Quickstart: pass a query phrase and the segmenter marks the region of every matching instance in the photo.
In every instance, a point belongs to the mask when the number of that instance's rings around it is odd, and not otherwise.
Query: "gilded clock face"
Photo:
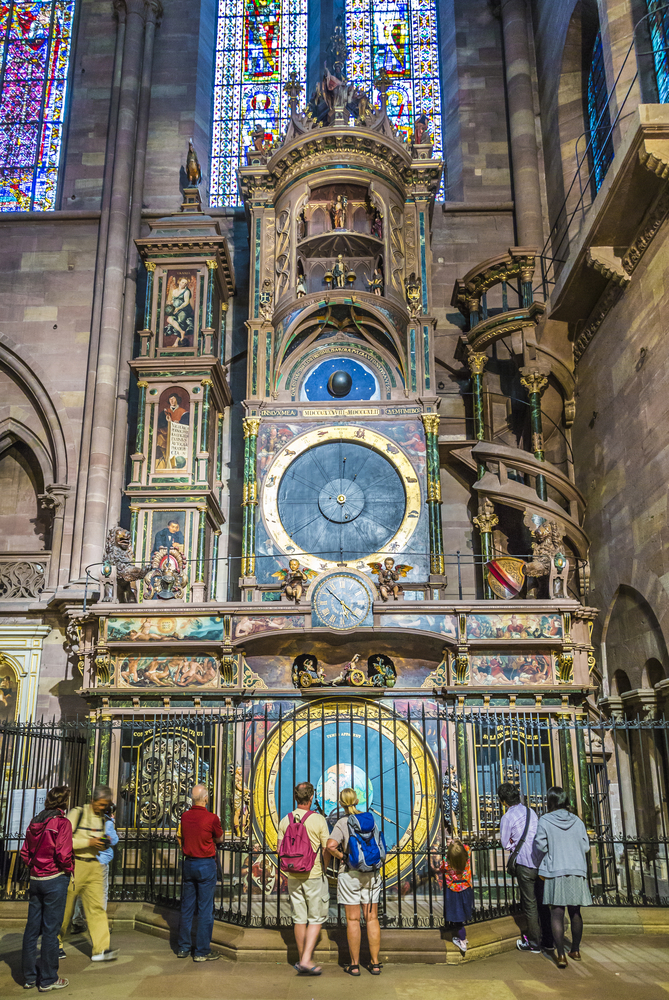
[[[281,551],[288,555],[295,554],[307,567],[318,570],[334,568],[343,563],[378,560],[403,551],[419,521],[421,508],[421,490],[415,470],[405,454],[394,442],[372,429],[340,425],[310,431],[291,441],[268,470],[262,493],[262,511],[267,529]]]
[[[346,630],[362,624],[368,617],[371,607],[371,598],[369,590],[359,578],[352,574],[341,573],[328,575],[316,585],[312,598],[312,608],[321,624],[337,630]]]

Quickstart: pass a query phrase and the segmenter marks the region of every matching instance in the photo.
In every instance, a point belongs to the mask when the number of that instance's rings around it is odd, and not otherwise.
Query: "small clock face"
[[[336,630],[344,630],[353,628],[365,621],[371,608],[371,599],[369,591],[356,576],[342,573],[330,575],[318,583],[313,594],[312,606],[321,623]]]

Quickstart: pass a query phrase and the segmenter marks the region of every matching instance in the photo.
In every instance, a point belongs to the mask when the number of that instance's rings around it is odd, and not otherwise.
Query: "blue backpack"
[[[348,816],[349,839],[347,863],[349,869],[364,872],[376,871],[380,869],[386,857],[387,849],[383,833],[378,829],[374,816],[369,811]]]

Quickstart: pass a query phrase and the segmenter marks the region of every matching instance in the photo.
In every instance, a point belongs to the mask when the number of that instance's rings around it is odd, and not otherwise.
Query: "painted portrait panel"
[[[135,617],[127,618],[109,617],[107,627],[107,641],[127,641],[134,642],[167,640],[222,641],[224,634],[223,618],[216,616],[207,616],[191,618],[175,617]]]
[[[386,627],[394,628],[411,629],[436,633],[457,640],[456,619],[454,615],[401,614],[381,614],[380,619],[380,624]]]
[[[478,654],[471,656],[470,663],[471,667],[470,682],[476,685],[505,685],[512,684],[532,686],[538,684],[553,683],[552,658],[550,654],[529,652],[521,654],[492,654],[488,655]]]
[[[164,550],[164,555],[169,556],[174,549],[183,555],[184,545],[185,511],[168,511],[158,510],[153,512],[152,523],[152,540],[151,557]],[[175,561],[173,568],[178,571],[179,567]]]
[[[560,614],[548,614],[540,615],[519,613],[508,615],[470,615],[467,620],[467,639],[494,639],[561,638],[563,633],[562,620]]]
[[[16,673],[12,665],[4,656],[0,655],[0,722],[14,722],[16,718],[18,701],[18,683]]]
[[[272,616],[234,616],[233,621],[233,638],[238,639],[265,632],[297,628],[304,628],[304,615]]]
[[[197,270],[168,270],[167,275],[166,293],[164,311],[164,323],[162,333],[162,347],[192,348],[194,344],[195,330],[195,305]]]
[[[117,682],[119,686],[144,687],[180,687],[215,688],[219,686],[219,673],[217,659],[212,656],[176,656],[130,656],[117,658]]]
[[[190,395],[184,387],[170,386],[161,393],[158,406],[154,467],[155,471],[183,472],[187,469],[190,450]]]

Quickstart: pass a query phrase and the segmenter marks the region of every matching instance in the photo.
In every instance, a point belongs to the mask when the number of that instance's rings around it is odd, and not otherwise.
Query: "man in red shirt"
[[[214,916],[214,897],[217,879],[216,860],[216,845],[223,842],[223,834],[219,817],[206,809],[209,795],[205,786],[198,784],[191,791],[193,806],[182,814],[177,835],[184,856],[180,923],[178,941],[178,958],[185,958],[191,954],[191,933],[193,917],[197,915],[197,925],[194,961],[201,962],[219,959],[220,955],[211,951],[210,947]]]

